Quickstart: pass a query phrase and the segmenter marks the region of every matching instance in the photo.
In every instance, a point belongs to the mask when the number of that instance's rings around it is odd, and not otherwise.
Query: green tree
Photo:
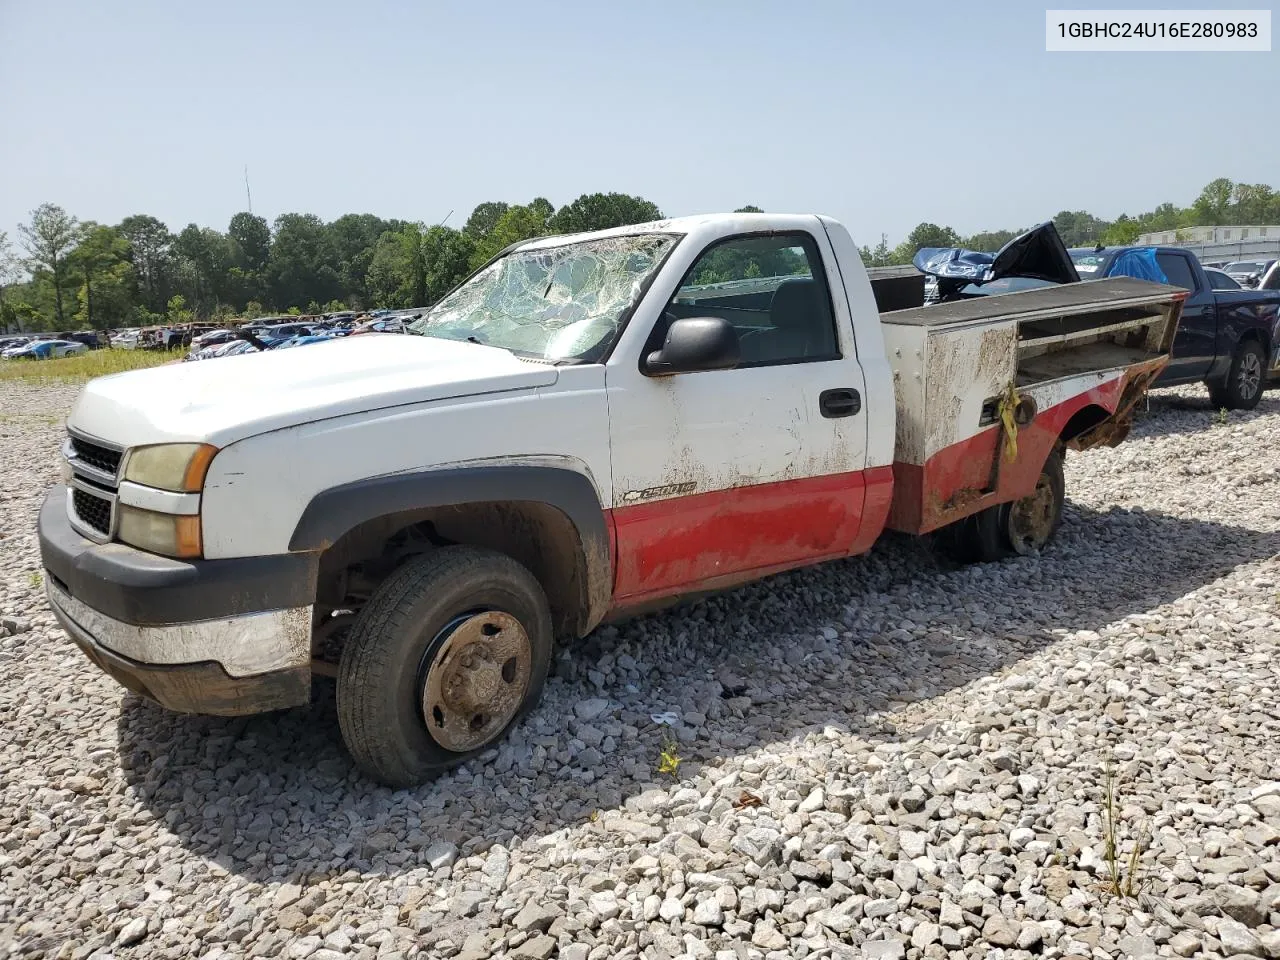
[[[5,231],[0,231],[0,330],[22,329],[18,314],[14,306],[10,304],[7,296],[9,287],[17,281],[21,275],[21,263]]]
[[[1273,206],[1275,194],[1271,187],[1265,184],[1248,184],[1240,183],[1235,185],[1233,195],[1232,222],[1236,224],[1253,224],[1268,223],[1267,217]]]
[[[347,214],[329,224],[330,241],[334,252],[341,285],[341,294],[362,305],[370,302],[367,275],[379,237],[392,227],[385,221],[371,214]]]
[[[1121,214],[1107,229],[1102,236],[1102,242],[1108,246],[1123,246],[1135,243],[1142,231],[1138,221],[1129,217],[1125,214]]]
[[[953,229],[947,226],[941,226],[928,222],[922,222],[916,226],[893,252],[893,263],[910,263],[918,250],[927,247],[953,247],[960,245],[960,238]]]
[[[763,213],[764,211],[760,207],[753,205],[746,205],[735,210],[736,213]]]
[[[189,323],[193,318],[193,312],[186,308],[186,301],[182,295],[174,295],[167,303],[166,316],[167,322],[175,325]]]
[[[640,197],[617,193],[597,193],[583,195],[556,211],[550,218],[547,226],[552,233],[575,233],[605,229],[660,220],[664,216],[655,204]]]
[[[1055,215],[1052,219],[1059,234],[1067,247],[1088,246],[1097,242],[1109,226],[1109,222],[1096,217],[1085,211],[1064,211]]]
[[[1180,226],[1179,218],[1182,211],[1175,204],[1166,202],[1156,207],[1154,211],[1139,218],[1142,223],[1143,228],[1142,232],[1154,232],[1175,230]]]
[[[270,255],[271,237],[270,230],[265,219],[247,212],[241,212],[234,215],[229,222],[227,236],[231,240],[234,265],[247,272],[261,272],[266,266]]]
[[[368,285],[375,305],[385,307],[406,307],[423,305],[427,296],[427,272],[423,246],[424,231],[421,224],[408,224],[396,231],[387,231],[378,239],[368,271]]]
[[[192,222],[180,232],[173,243],[173,253],[178,258],[179,276],[184,282],[184,291],[197,316],[209,316],[228,291],[232,256],[232,245],[226,236],[211,228],[201,228]]]
[[[80,234],[79,222],[59,206],[46,202],[32,211],[30,223],[20,225],[18,229],[22,245],[29,257],[34,273],[44,272],[52,286],[55,308],[56,326],[61,329],[65,324],[63,293],[66,256],[79,240]]]
[[[545,198],[536,198],[530,204],[510,207],[501,215],[491,231],[476,242],[470,261],[471,269],[477,269],[506,247],[519,241],[547,235],[550,231],[548,223],[555,211]]]
[[[171,246],[174,238],[167,226],[156,218],[148,215],[136,215],[125,218],[117,227],[117,231],[128,241],[141,304],[151,312],[162,312],[172,289],[173,270]]]
[[[474,241],[478,241],[491,233],[503,215],[511,207],[507,203],[490,201],[479,204],[474,209],[465,224],[462,232]]]
[[[893,250],[888,245],[886,235],[882,233],[879,241],[875,248],[862,247],[859,252],[865,266],[872,267],[879,267],[891,265],[895,262],[893,258]]]
[[[81,242],[67,256],[68,276],[81,281],[77,295],[79,306],[75,318],[80,324],[99,329],[126,324],[135,304],[136,281],[133,264],[129,261],[130,244],[117,228],[94,223],[83,224]]]
[[[1230,209],[1234,188],[1233,182],[1227,178],[1217,178],[1206,185],[1192,205],[1197,225],[1219,225],[1231,223]]]
[[[432,305],[465,279],[470,273],[470,261],[475,245],[474,241],[464,233],[444,226],[435,226],[428,229],[421,239],[426,273],[426,299],[420,305]]]
[[[277,217],[267,270],[268,288],[276,308],[302,304],[311,299],[323,301],[338,297],[342,293],[340,276],[329,233],[324,223],[315,215],[290,213]]]
[[[1023,231],[1001,230],[980,232],[964,239],[961,245],[968,249],[985,252],[996,252],[1016,236]]]

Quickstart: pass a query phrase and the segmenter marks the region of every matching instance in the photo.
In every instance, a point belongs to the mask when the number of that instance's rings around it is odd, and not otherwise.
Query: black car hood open
[[[1052,222],[1047,221],[1008,242],[996,255],[992,265],[992,280],[1004,277],[1024,277],[1058,283],[1068,283],[1079,282],[1080,278],[1065,245]]]

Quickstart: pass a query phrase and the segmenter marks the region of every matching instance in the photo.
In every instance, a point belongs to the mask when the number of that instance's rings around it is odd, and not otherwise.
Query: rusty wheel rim
[[[484,611],[453,620],[445,629],[448,635],[427,667],[422,690],[422,716],[432,738],[445,750],[461,753],[474,751],[498,737],[516,716],[527,694],[531,676],[532,652],[528,635],[516,618],[501,611]]]
[[[1011,504],[1009,516],[1010,533],[1014,548],[1020,553],[1043,547],[1050,537],[1053,525],[1055,508],[1053,488],[1049,476],[1041,475],[1032,494]]]

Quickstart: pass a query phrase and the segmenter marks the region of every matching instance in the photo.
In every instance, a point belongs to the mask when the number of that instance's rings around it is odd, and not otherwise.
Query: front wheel
[[[360,613],[343,648],[337,684],[338,717],[343,739],[359,767],[372,778],[395,788],[418,785],[476,755],[500,739],[540,698],[552,652],[551,610],[540,584],[527,569],[503,553],[467,546],[449,546],[409,561],[382,584]]]
[[[1255,341],[1247,341],[1239,345],[1224,381],[1207,384],[1211,402],[1216,407],[1231,410],[1250,410],[1257,406],[1263,394],[1266,360],[1262,346]]]

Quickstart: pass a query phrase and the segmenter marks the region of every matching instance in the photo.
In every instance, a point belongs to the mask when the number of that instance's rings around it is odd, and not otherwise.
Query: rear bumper
[[[81,537],[69,524],[63,487],[54,487],[41,509],[38,526],[48,601],[58,620],[92,661],[126,687],[178,711],[228,715],[250,714],[306,703],[310,695],[311,619],[316,570],[314,555],[298,554],[237,560],[179,561],[149,554],[118,543],[99,544]]]

